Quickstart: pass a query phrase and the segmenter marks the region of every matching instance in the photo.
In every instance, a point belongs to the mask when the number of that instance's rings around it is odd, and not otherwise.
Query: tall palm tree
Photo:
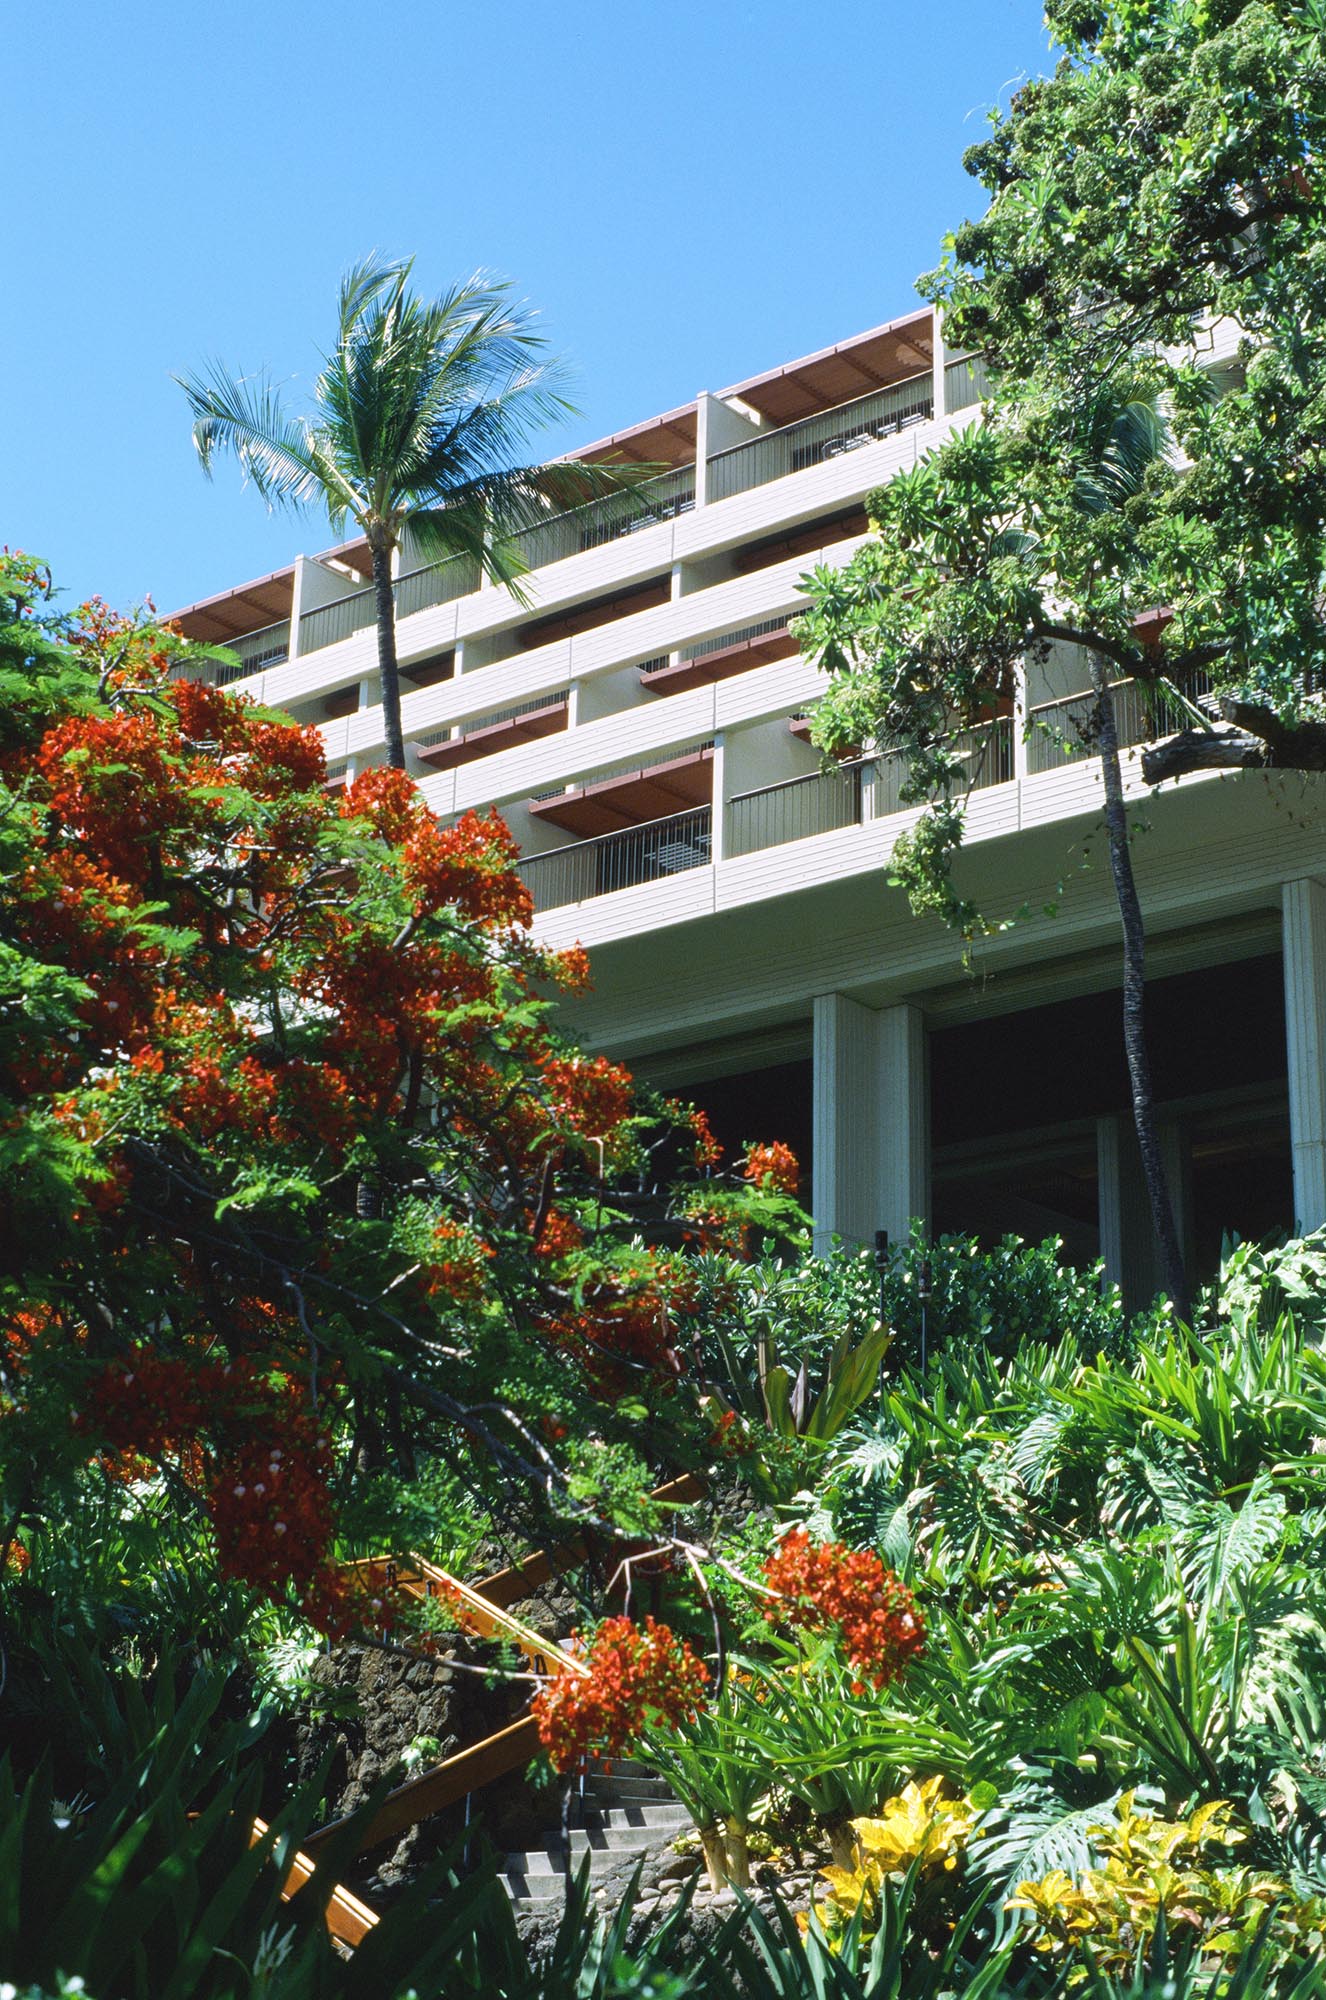
[[[1107,845],[1123,937],[1123,1033],[1135,1129],[1163,1280],[1180,1318],[1191,1322],[1191,1297],[1159,1131],[1145,1020],[1145,926],[1133,865],[1111,673],[1118,665],[1094,647],[1086,655],[1094,704],[1090,730],[1101,759]],[[1117,532],[1130,503],[1138,497],[1152,468],[1173,458],[1171,431],[1153,396],[1117,401],[1105,395],[1082,415],[1091,448],[1074,482],[1072,498],[1077,509],[1090,520],[1111,522]]]
[[[389,763],[405,768],[391,560],[407,530],[425,560],[467,555],[490,580],[516,589],[525,565],[515,538],[521,529],[590,497],[630,486],[653,467],[518,462],[534,429],[574,409],[561,392],[559,365],[538,358],[545,345],[530,307],[513,300],[509,285],[476,274],[430,302],[409,291],[412,263],[369,260],[349,271],[340,286],[337,342],[314,386],[311,411],[291,414],[266,376],[233,376],[217,363],[201,374],[178,377],[194,413],[193,441],[208,475],[217,449],[230,450],[268,506],[324,507],[335,534],[354,522],[371,551],[385,738]]]

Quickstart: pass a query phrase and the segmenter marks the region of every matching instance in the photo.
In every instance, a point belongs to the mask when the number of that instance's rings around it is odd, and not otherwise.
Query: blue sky
[[[984,131],[988,107],[1049,61],[1037,0],[950,0],[942,7],[867,0],[746,5],[737,0],[409,0],[353,8],[331,0],[231,0],[223,7],[158,0],[50,0],[32,19],[43,83],[9,95],[0,129],[6,300],[0,315],[0,540],[47,557],[67,591],[127,604],[150,592],[163,611],[263,572],[330,540],[325,522],[270,515],[227,462],[209,486],[193,458],[186,407],[170,375],[217,355],[233,368],[270,367],[296,400],[316,372],[341,270],[372,249],[416,256],[419,285],[430,291],[480,266],[508,275],[541,311],[553,348],[573,362],[580,417],[547,438],[552,453],[851,334],[910,307],[914,276],[937,261],[942,234],[980,204],[959,157]]]

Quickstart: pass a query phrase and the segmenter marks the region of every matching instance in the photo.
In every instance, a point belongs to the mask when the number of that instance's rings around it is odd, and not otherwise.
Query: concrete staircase
[[[506,1856],[505,1886],[517,1910],[562,1903],[568,1874],[575,1875],[588,1853],[592,1884],[616,1879],[644,1853],[658,1853],[691,1825],[690,1816],[665,1783],[631,1760],[614,1760],[610,1772],[594,1771],[587,1776],[582,1800],[573,1801],[568,1853],[560,1830],[554,1831],[542,1846]]]

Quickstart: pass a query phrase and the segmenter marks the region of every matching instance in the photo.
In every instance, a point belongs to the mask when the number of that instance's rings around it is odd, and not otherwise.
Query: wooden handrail
[[[333,1889],[325,1914],[326,1925],[332,1935],[351,1947],[357,1946],[379,1920],[378,1915],[338,1883]],[[314,1872],[315,1862],[306,1850],[299,1850],[291,1860],[281,1898],[288,1901],[306,1884]],[[250,1844],[255,1843],[268,1832],[268,1823],[259,1817],[252,1821]],[[309,1842],[325,1837],[325,1829],[323,1836],[314,1836]]]
[[[495,1606],[504,1607],[526,1596],[569,1566],[584,1559],[588,1551],[584,1538],[578,1536],[549,1553],[540,1551],[518,1563],[494,1573],[473,1586],[474,1592]],[[698,1501],[706,1490],[698,1474],[686,1473],[658,1488],[650,1496],[651,1500],[665,1504],[682,1505]]]
[[[540,1747],[535,1716],[527,1714],[492,1735],[441,1762],[393,1790],[362,1830],[356,1851],[364,1852],[478,1790],[532,1758]],[[315,1855],[346,1821],[334,1821],[307,1838],[304,1852]]]
[[[446,1594],[464,1605],[470,1623],[485,1636],[509,1638],[548,1670],[580,1666],[576,1659],[506,1612],[506,1608],[588,1553],[584,1538],[578,1537],[549,1554],[540,1552],[469,1587],[417,1555],[392,1563],[396,1582],[418,1595]],[[393,1790],[363,1829],[356,1850],[362,1853],[496,1780],[536,1755],[539,1739],[534,1715],[528,1714],[437,1764]],[[706,1489],[698,1474],[686,1473],[653,1491],[651,1500],[682,1506],[702,1497]],[[305,1852],[314,1856],[346,1821],[341,1818],[306,1838]],[[384,1559],[361,1559],[348,1567],[384,1567]]]
[[[469,1586],[425,1559],[414,1554],[402,1559],[362,1558],[344,1567],[388,1572],[389,1583],[419,1598],[452,1605],[461,1615],[462,1628],[473,1634],[514,1644],[545,1673],[557,1672],[568,1663],[569,1656],[554,1642],[489,1599],[479,1587]]]

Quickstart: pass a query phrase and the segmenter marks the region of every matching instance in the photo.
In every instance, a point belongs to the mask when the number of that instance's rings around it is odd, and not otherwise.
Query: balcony
[[[722,680],[760,665],[797,654],[797,643],[788,630],[789,619],[798,614],[789,612],[685,648],[677,662],[655,661],[642,666],[639,676],[641,685],[650,691],[664,693],[680,692]]]
[[[1031,727],[1027,744],[1027,768],[1029,776],[1055,770],[1100,754],[1093,735],[1096,698],[1090,690],[1035,707],[1030,714]],[[1151,740],[1153,736],[1174,733],[1191,724],[1192,718],[1174,698],[1147,682],[1124,680],[1111,685],[1119,746],[1122,750]],[[1212,688],[1208,674],[1194,676],[1185,693],[1196,703]]]
[[[906,777],[906,760],[896,754],[856,761],[838,770],[816,772],[732,797],[728,807],[725,853],[732,858],[893,815],[903,809],[901,795]],[[974,791],[1011,781],[1014,776],[1013,719],[1004,717],[957,736],[952,747],[966,764],[969,789]]]
[[[525,858],[518,865],[538,911],[576,903],[623,889],[661,880],[707,864],[711,857],[711,808],[707,805]]]
[[[521,532],[513,539],[530,570],[593,549],[690,512],[695,507],[695,466],[687,465],[644,481],[623,492],[610,494],[565,512]]]
[[[712,792],[712,745],[707,745],[651,766],[620,772],[566,791],[560,791],[529,801],[530,816],[588,839],[623,828],[658,821],[677,812],[678,808],[708,808]]]
[[[469,557],[453,557],[402,575],[393,585],[397,617],[405,617],[423,609],[467,595],[479,587],[479,564]],[[376,617],[375,591],[370,587],[302,614],[299,625],[299,646],[301,656],[340,641],[374,625]]]
[[[933,377],[923,373],[818,415],[761,435],[711,457],[707,470],[707,500],[717,501],[878,442],[884,438],[931,419],[933,412]]]
[[[290,623],[286,620],[256,631],[220,641],[239,658],[236,665],[215,664],[211,677],[213,686],[223,687],[264,669],[285,663],[289,655]]]
[[[417,739],[414,745],[420,760],[432,770],[448,770],[518,745],[564,731],[569,721],[569,697],[566,692],[535,698],[466,724],[461,730],[437,732]]]
[[[841,771],[817,772],[732,797],[729,803],[726,836],[726,854],[733,858],[862,822],[867,765],[856,764]]]

